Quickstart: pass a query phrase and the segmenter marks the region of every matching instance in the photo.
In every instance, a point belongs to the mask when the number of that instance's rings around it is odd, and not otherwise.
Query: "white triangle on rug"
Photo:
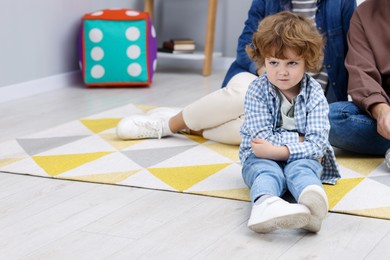
[[[390,189],[388,186],[375,181],[369,178],[366,178],[361,182],[353,189],[340,200],[332,210],[348,211],[349,210],[357,210],[373,208],[390,207]]]
[[[2,168],[1,167],[1,171],[15,173],[30,175],[34,175],[48,177],[52,177],[49,175],[37,164],[35,162],[32,158],[27,158],[25,159],[24,159],[8,165]]]
[[[97,135],[93,135],[71,143],[55,148],[39,154],[41,156],[55,155],[74,154],[92,153],[99,152],[112,152],[117,150],[110,145],[103,139]]]
[[[129,104],[121,107],[108,110],[101,113],[96,114],[86,117],[82,118],[85,119],[93,119],[112,118],[121,118],[126,117],[137,114],[144,114],[145,112],[141,109],[137,107],[133,104]]]
[[[162,168],[179,167],[199,165],[220,164],[229,163],[233,163],[233,161],[226,157],[225,157],[218,153],[204,146],[199,145],[182,153],[172,157],[155,165],[148,167],[151,168]]]
[[[235,163],[223,169],[191,187],[184,192],[210,191],[236,189],[247,188],[247,187],[242,178],[241,171],[241,165]]]
[[[101,174],[117,172],[124,172],[143,169],[144,168],[137,164],[119,152],[114,152],[116,153],[109,154],[91,162],[86,163],[78,167],[61,174],[58,176],[65,177],[84,176],[96,174]]]
[[[131,176],[125,180],[117,184],[132,186],[137,187],[149,188],[153,189],[162,190],[177,191],[177,190],[168,185],[154,176],[149,172],[145,169]]]
[[[71,136],[90,135],[95,134],[91,131],[84,125],[80,122],[80,121],[77,120],[55,127],[33,134],[21,137],[22,138],[43,138],[54,137]]]
[[[368,177],[373,177],[386,176],[390,176],[390,170],[387,166],[385,162],[384,162],[381,164],[368,175]]]
[[[340,173],[340,174],[343,179],[360,178],[364,178],[367,177],[363,175],[348,168],[341,165],[339,165]]]
[[[149,149],[159,148],[170,147],[184,146],[195,145],[199,145],[199,143],[192,140],[183,135],[179,134],[175,134],[177,135],[162,138],[160,139],[146,139],[141,142],[137,144],[135,144],[123,150],[124,151],[128,150]]]
[[[16,140],[11,140],[0,144],[0,160],[2,159],[21,158],[29,157],[29,156],[25,151],[19,144]]]

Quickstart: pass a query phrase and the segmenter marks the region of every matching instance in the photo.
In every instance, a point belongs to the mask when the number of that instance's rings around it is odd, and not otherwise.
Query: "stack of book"
[[[176,54],[185,53],[192,53],[195,51],[196,47],[195,41],[191,39],[171,39],[168,41],[164,41],[163,44],[162,48],[159,48],[158,51]]]

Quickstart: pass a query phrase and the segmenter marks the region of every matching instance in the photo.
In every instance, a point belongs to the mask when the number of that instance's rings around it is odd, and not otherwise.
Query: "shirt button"
[[[322,27],[318,27],[318,30],[321,31],[322,31]]]
[[[331,68],[331,65],[327,65],[327,68]]]
[[[334,82],[331,84],[334,86],[337,84]]]

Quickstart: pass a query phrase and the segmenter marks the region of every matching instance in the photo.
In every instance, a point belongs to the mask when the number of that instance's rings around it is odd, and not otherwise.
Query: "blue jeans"
[[[253,154],[251,154],[244,163],[242,170],[243,180],[250,189],[250,195],[252,203],[258,198],[263,195],[270,195],[282,197],[288,189],[297,202],[302,190],[310,185],[317,185],[322,187],[322,183],[320,179],[322,172],[322,166],[317,160],[309,159],[301,159],[289,163],[270,160],[266,159],[258,158]]]
[[[378,134],[376,121],[363,111],[356,105],[352,102],[336,102],[329,105],[329,118],[331,127],[329,135],[329,140],[331,145],[342,149],[358,153],[385,156],[386,150],[390,148],[390,141]]]

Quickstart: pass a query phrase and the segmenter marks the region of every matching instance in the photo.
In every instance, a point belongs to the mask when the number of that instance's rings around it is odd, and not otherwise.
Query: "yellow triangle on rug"
[[[103,119],[88,119],[80,120],[81,124],[82,123],[88,128],[95,133],[99,133],[105,130],[113,128],[118,124],[121,119],[115,118],[105,118]]]
[[[230,164],[216,164],[214,165],[203,165],[182,167],[162,168],[148,168],[148,171],[161,180],[172,187],[181,192],[188,189],[194,185],[228,166]]]
[[[363,216],[368,217],[372,217],[385,219],[389,219],[390,211],[390,207],[384,207],[380,208],[371,208],[359,210],[355,210],[347,211],[344,213],[355,215]]]
[[[350,179],[342,179],[338,181],[336,185],[324,185],[324,187],[329,199],[329,208],[331,209],[335,207],[335,205],[343,199],[343,197],[359,184],[363,179],[364,178],[354,178]]]
[[[117,184],[123,181],[138,172],[140,170],[133,170],[135,171],[125,172],[116,172],[104,174],[92,174],[84,176],[66,177],[61,178],[63,179],[74,180],[88,182],[100,183],[113,184]]]
[[[383,158],[373,157],[364,157],[360,155],[354,155],[354,157],[342,155],[339,155],[337,158],[338,163],[343,166],[355,171],[366,176],[367,176],[375,169],[383,163]]]
[[[62,155],[44,156],[34,156],[32,157],[35,162],[51,176],[56,176],[79,166],[88,162],[90,162],[108,154],[108,152],[95,152],[97,153],[79,154],[66,154]]]

